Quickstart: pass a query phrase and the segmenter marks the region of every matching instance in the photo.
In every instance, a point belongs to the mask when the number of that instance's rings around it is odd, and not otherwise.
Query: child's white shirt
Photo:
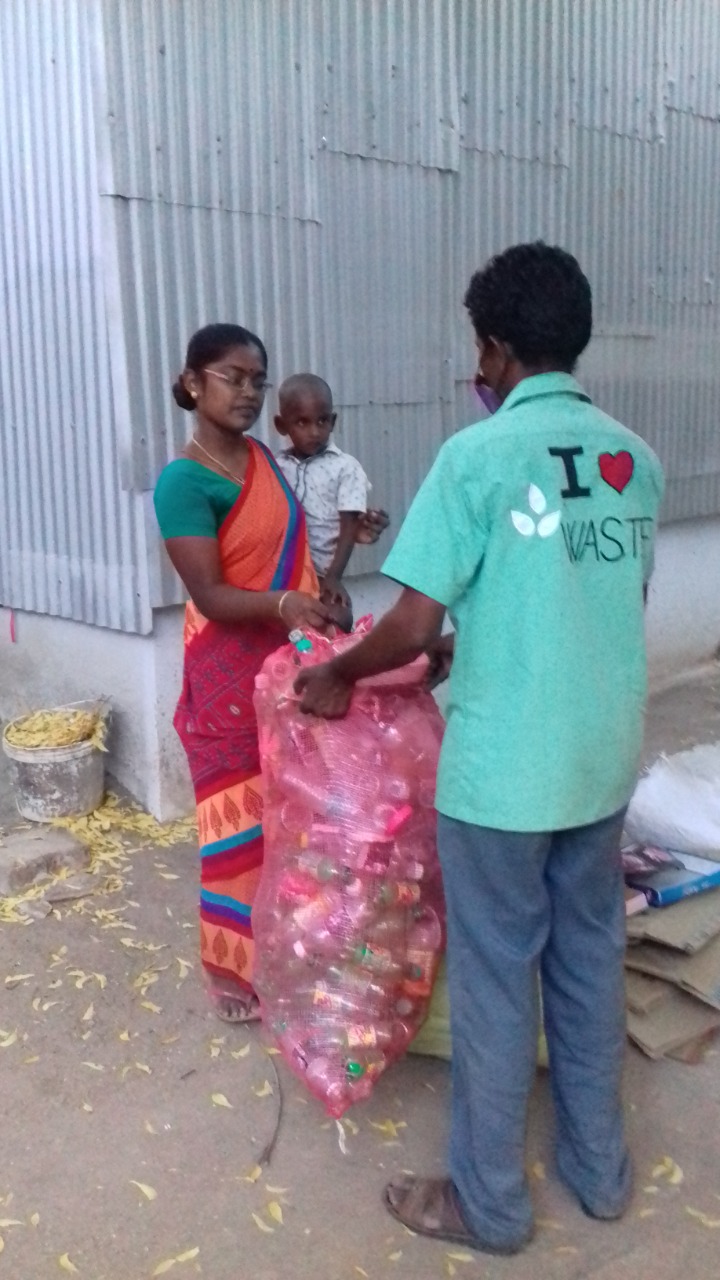
[[[341,512],[366,512],[368,492],[371,485],[360,463],[352,456],[341,451],[331,440],[323,451],[308,458],[299,458],[294,455],[292,446],[281,451],[276,460],[289,485],[305,512],[310,550],[317,573],[324,576],[332,561],[339,536]]]

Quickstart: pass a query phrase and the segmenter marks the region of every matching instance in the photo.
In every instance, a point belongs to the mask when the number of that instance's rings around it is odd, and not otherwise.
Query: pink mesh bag
[[[256,951],[254,980],[266,1026],[291,1069],[336,1118],[354,1102],[368,1097],[380,1074],[406,1050],[425,1019],[444,940],[444,905],[435,836],[435,778],[444,723],[433,697],[421,686],[427,663],[422,659],[394,672],[357,683],[348,717],[331,722],[302,714],[292,686],[301,666],[322,662],[353,644],[368,630],[372,620],[362,620],[353,635],[330,639],[293,632],[292,642],[269,657],[257,678],[255,700],[265,792],[264,824],[265,856],[262,880],[252,914]]]

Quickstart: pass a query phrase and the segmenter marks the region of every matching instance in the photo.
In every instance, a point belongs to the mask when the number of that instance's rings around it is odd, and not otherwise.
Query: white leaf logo
[[[561,515],[560,511],[555,511],[544,516],[539,522],[537,528],[538,535],[542,538],[547,538],[556,532],[559,526]]]
[[[528,537],[534,535],[535,531],[535,524],[531,517],[518,511],[512,510],[510,514],[513,523],[517,531],[524,536]]]
[[[528,488],[528,504],[534,517],[513,509],[510,513],[512,522],[516,530],[524,537],[531,537],[537,532],[539,536],[544,539],[549,537],[556,533],[560,525],[561,511],[559,510],[545,514],[547,510],[547,500],[541,489],[531,482]],[[539,517],[536,524],[535,516]]]
[[[536,515],[541,515],[546,511],[547,503],[545,496],[542,492],[536,485],[531,483],[528,490],[528,501],[531,509]]]

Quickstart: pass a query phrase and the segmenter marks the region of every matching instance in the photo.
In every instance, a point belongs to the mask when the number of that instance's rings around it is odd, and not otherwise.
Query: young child
[[[384,523],[367,510],[367,496],[370,484],[361,464],[352,456],[340,450],[331,438],[336,419],[330,387],[321,377],[310,373],[300,373],[286,379],[279,389],[279,411],[273,422],[278,433],[291,442],[278,456],[277,462],[305,512],[310,550],[325,601],[348,604],[349,599],[341,581],[356,542],[373,541],[372,528]]]

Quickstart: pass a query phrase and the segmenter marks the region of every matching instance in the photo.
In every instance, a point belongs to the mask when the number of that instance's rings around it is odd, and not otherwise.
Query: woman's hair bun
[[[186,387],[181,375],[172,386],[172,393],[176,404],[182,409],[186,411],[192,411],[195,407],[195,401]]]

